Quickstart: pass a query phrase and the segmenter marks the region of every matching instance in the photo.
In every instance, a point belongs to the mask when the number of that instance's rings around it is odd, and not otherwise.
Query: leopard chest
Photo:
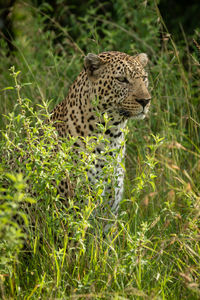
[[[105,178],[104,181],[104,190],[103,195],[107,201],[112,212],[117,212],[119,204],[122,198],[123,193],[124,179],[124,168],[122,167],[125,153],[125,139],[123,130],[127,124],[124,123],[107,130],[106,129],[105,136],[109,143],[109,153],[107,144],[107,154],[102,159],[100,154],[104,153],[106,147],[104,143],[96,147],[95,152],[98,157],[96,161],[93,169],[89,170],[88,175],[90,181],[94,184],[100,179],[104,177],[104,168],[107,163],[111,163],[114,168],[113,174],[109,175],[113,178]],[[108,161],[104,160],[107,159]]]

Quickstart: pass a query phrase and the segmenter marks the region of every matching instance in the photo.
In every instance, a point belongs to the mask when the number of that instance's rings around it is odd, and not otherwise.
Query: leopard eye
[[[129,82],[126,77],[116,77],[116,79],[120,82],[125,83],[129,83]]]

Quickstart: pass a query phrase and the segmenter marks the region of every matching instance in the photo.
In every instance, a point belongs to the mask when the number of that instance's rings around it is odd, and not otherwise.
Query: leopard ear
[[[146,53],[141,53],[136,56],[143,67],[145,67],[148,62],[148,57]]]
[[[100,59],[98,55],[92,53],[88,53],[86,57],[85,55],[84,62],[85,69],[89,76],[94,76],[92,75],[96,76],[98,73],[98,69],[99,69],[102,64],[103,66],[103,61]]]

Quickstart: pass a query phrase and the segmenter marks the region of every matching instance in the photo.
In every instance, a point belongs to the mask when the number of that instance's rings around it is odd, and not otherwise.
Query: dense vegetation
[[[200,76],[199,49],[200,27],[188,36],[182,29],[182,35],[175,41],[167,29],[155,1],[116,0],[105,3],[90,0],[85,7],[74,2],[71,6],[62,1],[57,1],[56,11],[47,1],[32,7],[29,2],[16,1],[12,11],[12,21],[14,25],[14,39],[1,34],[0,45],[1,52],[0,71],[1,126],[0,159],[0,291],[2,299],[189,299],[200,299],[200,226],[199,222],[200,198]],[[87,177],[87,168],[91,167],[96,158],[93,153],[94,146],[103,139],[109,150],[109,142],[105,138],[104,133],[109,123],[105,115],[106,126],[98,140],[85,140],[86,148],[75,166],[74,138],[59,141],[54,129],[44,120],[48,119],[52,108],[66,96],[69,87],[82,68],[84,55],[89,52],[97,53],[109,50],[117,50],[131,54],[146,52],[150,58],[149,69],[152,98],[151,111],[148,118],[142,121],[129,121],[127,134],[126,173],[125,192],[118,218],[108,214],[109,221],[102,217],[98,207],[102,202],[103,178],[92,189]],[[76,196],[72,195],[67,204],[58,196],[52,181],[59,182],[63,176],[67,176],[70,185],[75,186]],[[112,181],[114,161],[107,150],[100,155],[107,160],[104,171],[105,177]],[[111,221],[113,225],[105,236],[102,229],[103,223]],[[59,151],[52,153],[59,142]],[[68,16],[68,21],[64,22],[64,16]]]

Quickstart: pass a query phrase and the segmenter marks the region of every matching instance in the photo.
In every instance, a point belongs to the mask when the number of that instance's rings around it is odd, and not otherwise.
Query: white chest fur
[[[118,210],[120,201],[122,200],[124,183],[124,176],[125,170],[124,166],[125,146],[125,137],[124,130],[126,126],[126,121],[125,123],[120,124],[116,127],[111,128],[106,135],[106,139],[109,140],[109,145],[110,153],[112,154],[112,158],[109,162],[114,166],[112,174],[108,174],[106,179],[104,181],[104,191],[102,195],[106,201],[105,206],[109,205],[109,207],[114,214],[116,214]],[[100,158],[105,149],[105,144],[97,145],[96,151],[95,151],[99,158],[96,160],[95,168],[88,173],[91,182],[94,184],[103,177],[103,169],[105,165],[105,160]],[[107,156],[105,154],[104,158]]]

